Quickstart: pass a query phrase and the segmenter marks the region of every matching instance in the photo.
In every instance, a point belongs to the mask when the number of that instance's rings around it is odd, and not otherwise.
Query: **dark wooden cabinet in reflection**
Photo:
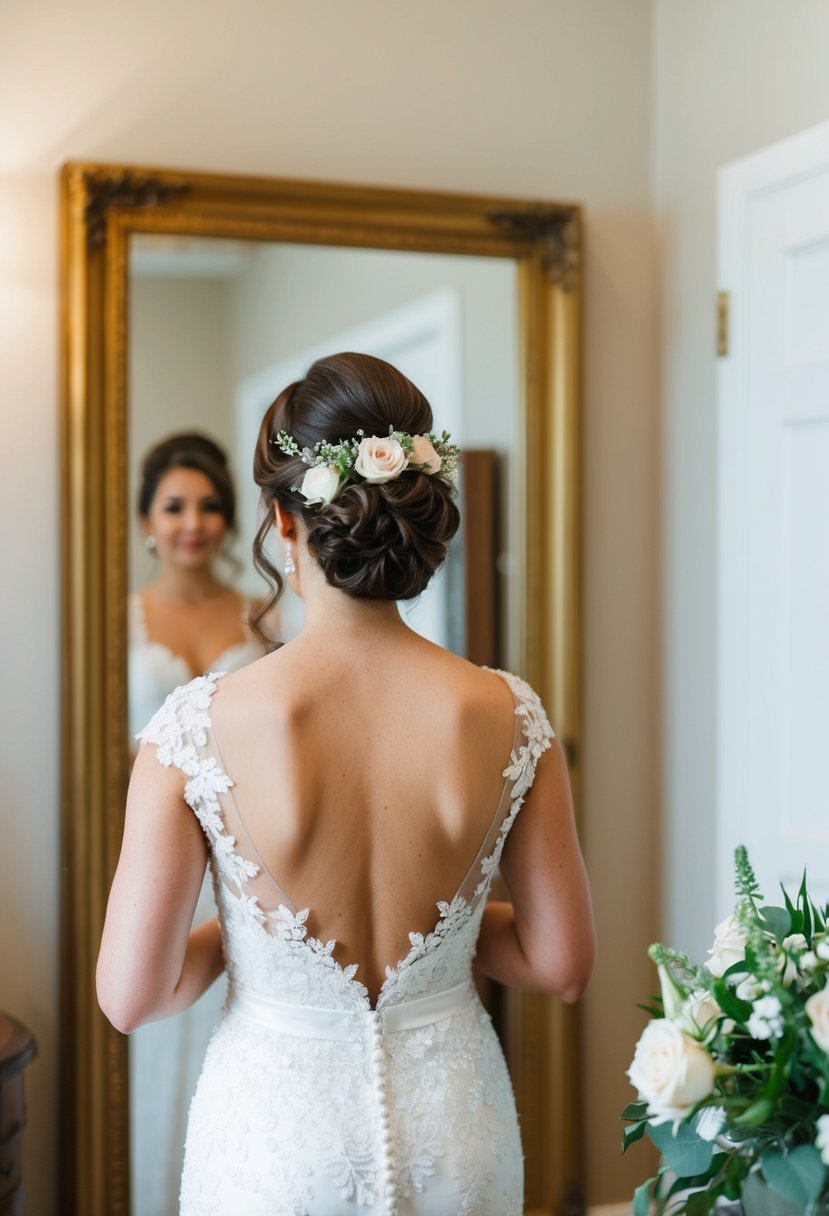
[[[22,1172],[22,1135],[26,1120],[23,1083],[23,1070],[35,1055],[36,1045],[32,1035],[20,1022],[0,1012],[0,1216],[24,1216],[24,1198]]]
[[[499,643],[499,581],[497,565],[498,553],[498,512],[497,453],[492,450],[467,450],[462,453],[461,468],[463,546],[465,554],[464,573],[465,656],[474,663],[494,667],[500,666]]]
[[[493,450],[463,450],[461,458],[461,482],[464,565],[464,621],[465,655],[471,661],[479,665],[497,668],[502,666],[499,642],[500,619],[498,557],[498,529],[499,509],[497,453]],[[476,971],[475,980],[477,990],[499,1036],[503,1039],[504,990],[501,985]],[[489,898],[500,900],[508,898],[503,884],[496,876]]]

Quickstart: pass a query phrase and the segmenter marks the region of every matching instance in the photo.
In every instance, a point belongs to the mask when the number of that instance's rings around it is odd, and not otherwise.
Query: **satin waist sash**
[[[384,1033],[393,1034],[424,1027],[448,1018],[461,1011],[476,995],[473,985],[467,980],[451,988],[379,1010],[336,1010],[282,1003],[248,989],[235,985],[230,985],[226,1006],[228,1011],[245,1019],[282,1033],[308,1038],[347,1041],[360,1041],[379,1024]]]

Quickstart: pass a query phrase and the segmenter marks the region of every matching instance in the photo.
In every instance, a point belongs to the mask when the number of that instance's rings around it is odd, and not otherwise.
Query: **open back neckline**
[[[161,764],[178,768],[185,777],[184,797],[207,835],[220,909],[225,898],[238,931],[254,932],[251,947],[263,937],[280,942],[291,951],[302,950],[314,974],[340,980],[326,998],[375,1011],[411,998],[422,978],[452,967],[451,941],[465,940],[471,953],[488,891],[510,829],[533,780],[538,757],[548,748],[553,734],[537,696],[525,682],[507,672],[486,668],[505,682],[512,696],[516,720],[512,750],[502,774],[505,782],[487,832],[461,883],[449,902],[437,901],[438,916],[428,933],[409,932],[410,951],[385,968],[385,976],[373,1002],[365,984],[355,978],[360,962],[341,964],[333,955],[336,938],[324,943],[308,935],[306,924],[312,906],[296,910],[257,852],[233,800],[233,809],[260,865],[236,851],[236,838],[228,829],[220,801],[229,794],[234,782],[221,765],[210,710],[221,673],[211,673],[175,690],[138,738],[157,745],[156,756]],[[281,896],[275,907],[264,908],[249,884],[264,872]],[[478,884],[470,890],[473,876]]]
[[[510,773],[521,736],[520,699],[502,672],[485,666],[507,686],[513,701],[514,728],[510,755],[502,774],[503,780],[495,809],[475,854],[450,899],[436,901],[438,915],[425,934],[413,931],[407,933],[410,949],[394,962],[383,967],[384,977],[373,1003],[366,985],[356,977],[361,967],[360,961],[341,962],[334,956],[339,944],[337,939],[308,938],[305,923],[314,913],[313,904],[298,906],[287,894],[283,885],[269,867],[251,835],[233,792],[234,780],[225,765],[212,714],[215,691],[211,694],[208,715],[212,757],[230,784],[223,795],[231,805],[254,856],[250,859],[272,882],[279,900],[275,907],[261,910],[268,920],[286,913],[292,918],[291,932],[301,933],[303,943],[313,949],[321,945],[344,980],[359,989],[370,1010],[377,1011],[385,992],[398,977],[402,969],[410,965],[424,941],[437,933],[446,917],[457,911],[459,899],[473,912],[488,885],[487,874],[476,886],[472,899],[466,899],[463,894],[476,870],[492,857],[503,825],[509,817],[514,799],[509,798],[510,810],[504,810],[505,798],[511,782]],[[218,682],[226,673],[212,673],[210,678]],[[235,898],[234,892],[228,888],[230,896]]]

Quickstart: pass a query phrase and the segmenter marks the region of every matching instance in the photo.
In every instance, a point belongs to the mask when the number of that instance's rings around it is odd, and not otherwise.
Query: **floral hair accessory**
[[[439,476],[449,484],[454,484],[460,451],[445,430],[439,438],[432,433],[414,435],[391,429],[387,437],[367,436],[360,430],[355,438],[341,441],[336,444],[322,441],[309,448],[301,449],[295,439],[281,429],[272,441],[285,455],[301,458],[308,467],[301,485],[291,488],[303,496],[309,504],[329,504],[347,484],[365,482],[378,485],[395,479],[408,470]]]

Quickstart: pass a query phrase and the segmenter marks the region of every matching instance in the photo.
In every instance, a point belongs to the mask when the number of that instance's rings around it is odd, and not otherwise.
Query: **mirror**
[[[489,543],[468,536],[463,523],[475,523],[468,476],[461,476],[462,530],[447,563],[420,598],[402,609],[412,626],[438,644],[493,666],[516,666],[511,540],[513,469],[516,448],[515,265],[510,260],[136,234],[129,249],[128,444],[129,502],[138,502],[142,461],[160,440],[194,431],[206,434],[226,452],[235,487],[238,527],[234,545],[216,560],[209,576],[240,594],[243,605],[263,596],[266,588],[251,562],[251,544],[259,523],[258,496],[250,472],[258,427],[267,407],[285,385],[300,377],[318,354],[354,349],[385,358],[409,376],[435,405],[437,431],[447,429],[464,450],[464,470],[488,468],[493,519]],[[142,1028],[129,1037],[129,1131],[132,1216],[176,1216],[187,1114],[209,1038],[224,1003],[225,984],[220,981],[193,1007],[177,1017]],[[143,522],[134,511],[128,577],[128,710],[130,738],[142,728],[168,692],[193,673],[154,631],[146,607],[164,588],[167,555],[146,547]],[[260,656],[255,641],[231,627],[214,666],[239,665]],[[180,589],[183,575],[197,587],[208,572],[209,560],[189,551],[167,576]],[[302,603],[287,591],[279,610],[279,637],[287,640],[301,624]],[[473,618],[487,610],[495,625],[486,648],[465,629],[470,607]],[[197,924],[217,914],[208,880],[197,908]],[[152,506],[166,493],[161,481]],[[182,459],[187,459],[187,440],[181,440]]]
[[[236,491],[236,536],[212,562],[212,575],[240,600],[240,635],[225,640],[244,649],[243,605],[264,592],[249,557],[259,506],[249,470],[259,421],[272,398],[321,354],[350,348],[376,354],[399,366],[432,400],[437,428],[449,430],[466,452],[460,483],[463,529],[444,571],[417,603],[402,607],[414,628],[472,660],[514,669],[539,687],[576,768],[578,728],[578,212],[572,207],[69,165],[64,173],[65,267],[65,494],[66,780],[64,1050],[66,1167],[76,1212],[167,1216],[176,1210],[186,1112],[207,1039],[224,997],[220,981],[192,1011],[123,1040],[100,1017],[90,988],[104,903],[117,854],[131,737],[154,709],[146,672],[176,664],[152,610],[161,557],[144,545],[148,525],[136,513],[142,457],[161,439],[195,429],[222,447]],[[527,1209],[549,1211],[579,1190],[573,1012],[544,999],[505,992],[495,1011],[514,1078],[527,1158]],[[272,627],[284,639],[301,625],[301,602],[285,600]]]

